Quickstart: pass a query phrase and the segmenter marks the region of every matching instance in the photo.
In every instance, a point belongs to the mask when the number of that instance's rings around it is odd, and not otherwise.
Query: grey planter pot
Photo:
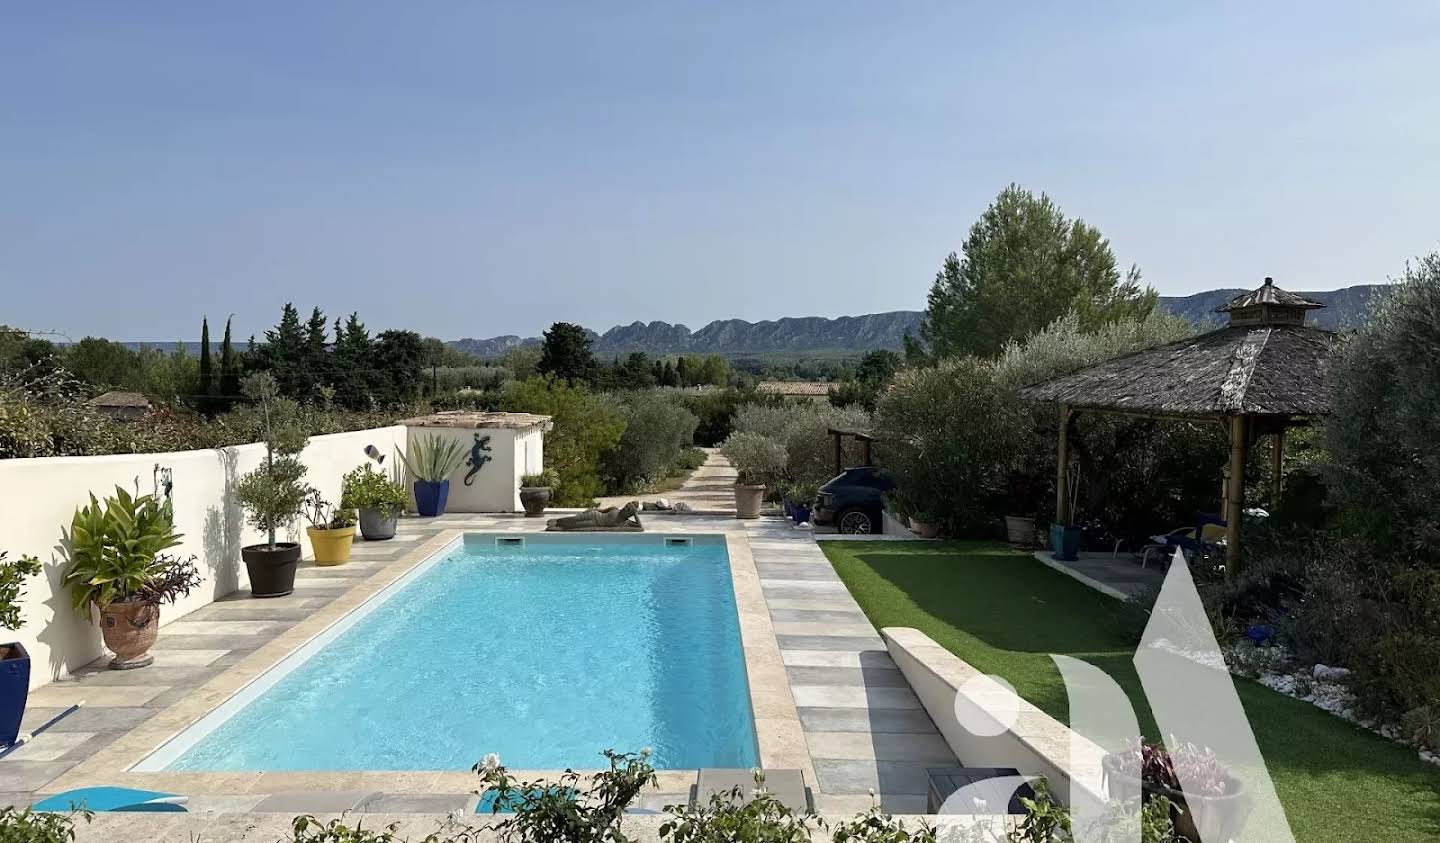
[[[359,516],[359,524],[363,538],[368,541],[391,539],[396,533],[398,518],[398,511],[391,509],[370,509],[360,509]]]
[[[527,517],[537,517],[542,516],[550,501],[552,490],[547,487],[520,487],[519,496]]]

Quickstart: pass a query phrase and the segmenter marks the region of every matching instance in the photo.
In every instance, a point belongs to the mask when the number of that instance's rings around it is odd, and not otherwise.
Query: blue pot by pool
[[[791,507],[793,514],[793,518],[797,524],[809,522],[811,518],[812,511],[810,506],[806,504],[795,504]]]
[[[1061,561],[1077,561],[1081,542],[1082,533],[1080,527],[1051,524],[1050,529],[1050,543],[1053,551],[1052,558]]]
[[[448,479],[437,483],[425,481],[415,481],[414,490],[417,511],[420,516],[431,517],[443,514],[446,508],[450,483]]]
[[[31,669],[31,661],[27,651],[18,643],[10,643],[10,657],[0,661],[0,746],[14,745],[19,733],[28,698],[28,691]]]

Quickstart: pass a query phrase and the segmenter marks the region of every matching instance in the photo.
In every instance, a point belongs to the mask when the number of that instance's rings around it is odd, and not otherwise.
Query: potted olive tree
[[[358,511],[359,527],[363,538],[368,541],[385,540],[394,537],[398,523],[398,518],[408,505],[409,497],[402,483],[364,463],[345,475],[343,480],[340,508]]]
[[[70,563],[64,576],[76,610],[88,618],[93,611],[98,614],[104,643],[115,655],[109,666],[121,670],[148,666],[154,659],[148,653],[158,634],[160,604],[188,595],[201,582],[193,557],[181,558],[162,552],[179,544],[181,535],[174,530],[172,506],[149,495],[132,495],[117,486],[115,495],[100,503],[92,493],[89,504],[75,512],[65,544]]]
[[[540,473],[523,475],[520,479],[519,496],[527,518],[542,516],[550,502],[554,486],[558,484],[558,476],[551,468]]]
[[[0,746],[12,746],[17,739],[27,702],[31,667],[29,654],[20,642],[0,644]],[[24,580],[41,572],[41,563],[33,556],[23,555],[13,561],[6,561],[6,553],[0,551],[0,628],[17,632],[21,624],[21,610],[20,601],[24,593]]]
[[[436,434],[415,437],[408,454],[400,454],[408,470],[416,479],[414,483],[414,493],[418,515],[432,517],[444,514],[450,485],[449,477],[461,466],[465,459],[465,448],[459,441]]]
[[[734,488],[737,518],[746,519],[758,518],[767,483],[772,483],[781,476],[787,463],[788,454],[784,445],[765,435],[743,431],[732,434],[721,446],[721,452],[737,470],[737,480]]]
[[[312,490],[306,505],[305,514],[308,521],[307,534],[311,543],[315,564],[319,566],[331,566],[343,564],[349,560],[356,527],[355,510],[330,505],[317,490]]]
[[[262,464],[239,480],[235,494],[252,525],[267,535],[266,543],[242,547],[242,555],[250,579],[252,596],[259,597],[283,596],[293,591],[296,567],[301,554],[299,542],[277,542],[277,530],[289,526],[303,511],[311,489],[301,481],[307,469],[298,457],[308,439],[296,421],[298,406],[292,400],[279,397],[277,383],[267,372],[248,377],[242,389],[246,395],[259,403],[264,416],[266,456]]]

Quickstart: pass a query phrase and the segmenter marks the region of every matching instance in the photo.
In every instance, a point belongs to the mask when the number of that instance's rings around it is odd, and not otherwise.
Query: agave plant
[[[445,480],[464,463],[466,455],[464,446],[460,441],[435,434],[417,437],[407,453],[401,453],[401,458],[412,475],[424,482],[439,483]]]

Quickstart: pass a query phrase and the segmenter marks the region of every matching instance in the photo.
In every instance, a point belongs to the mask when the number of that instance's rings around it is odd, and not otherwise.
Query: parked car
[[[820,487],[812,516],[814,524],[822,526],[833,525],[839,533],[852,534],[880,533],[883,529],[884,493],[895,488],[894,480],[876,466],[859,466],[846,469],[839,475]]]

